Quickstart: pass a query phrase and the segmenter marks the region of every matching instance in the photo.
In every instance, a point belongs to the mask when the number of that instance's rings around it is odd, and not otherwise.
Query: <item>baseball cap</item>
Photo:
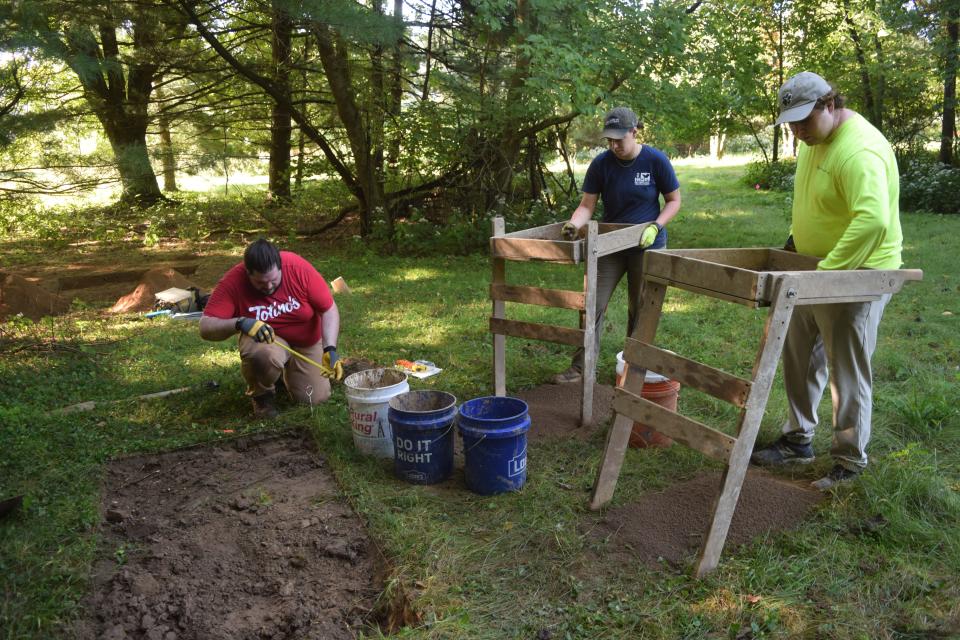
[[[810,114],[818,99],[831,91],[831,87],[822,77],[815,73],[805,71],[797,74],[786,81],[779,91],[778,100],[780,107],[780,113],[776,121],[777,125],[787,122],[794,122],[802,120]]]
[[[638,126],[638,117],[632,110],[626,107],[618,107],[609,111],[605,117],[604,122],[604,128],[601,134],[601,138],[621,139],[632,129]]]

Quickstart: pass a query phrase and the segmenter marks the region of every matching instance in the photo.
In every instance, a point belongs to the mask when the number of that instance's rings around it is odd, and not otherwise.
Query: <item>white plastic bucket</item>
[[[620,386],[624,373],[626,364],[623,358],[623,351],[617,353],[616,360],[617,358],[616,373],[617,386]],[[655,372],[647,370],[646,373],[644,383],[647,384],[654,384],[668,381],[668,378]]]
[[[394,455],[393,438],[388,416],[389,402],[395,396],[410,390],[406,374],[396,369],[369,369],[351,375],[345,379],[345,394],[348,401],[354,442],[357,449],[363,454],[392,459]]]

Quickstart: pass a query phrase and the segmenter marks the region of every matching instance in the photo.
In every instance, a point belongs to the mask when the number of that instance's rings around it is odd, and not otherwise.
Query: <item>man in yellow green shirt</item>
[[[894,269],[901,267],[902,235],[899,217],[899,174],[893,150],[882,134],[859,114],[844,107],[844,99],[818,74],[804,71],[789,79],[779,91],[780,109],[777,125],[787,123],[800,141],[793,198],[791,236],[788,242],[800,253],[821,257],[817,270]],[[783,350],[784,375],[789,411],[780,439],[766,448],[754,450],[752,461],[763,466],[814,461],[812,438],[818,421],[817,409],[827,382],[829,366],[834,410],[833,469],[812,485],[823,491],[854,478],[867,464],[866,448],[870,438],[872,405],[871,358],[876,346],[877,331],[889,294],[874,302],[800,306],[795,309]]]

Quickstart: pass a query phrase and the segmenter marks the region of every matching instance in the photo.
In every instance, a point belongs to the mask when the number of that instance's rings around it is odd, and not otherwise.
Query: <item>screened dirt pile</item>
[[[586,439],[609,420],[612,414],[611,405],[614,393],[614,387],[600,384],[594,385],[593,424],[584,428],[580,428],[581,401],[582,387],[580,382],[560,384],[546,384],[514,394],[528,403],[531,427],[527,438],[533,442],[543,440],[567,438]]]
[[[151,640],[296,638],[332,640],[354,638],[372,619],[372,611],[382,587],[382,561],[356,514],[340,499],[335,481],[308,438],[263,435],[205,447],[117,460],[108,466],[101,508],[103,540],[94,570],[92,592],[85,603],[88,614],[75,631],[79,639],[147,639]]]

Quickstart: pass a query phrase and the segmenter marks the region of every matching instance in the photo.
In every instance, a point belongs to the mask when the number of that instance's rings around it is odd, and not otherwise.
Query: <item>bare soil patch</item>
[[[555,439],[566,439],[573,438],[586,440],[608,421],[612,414],[612,403],[615,387],[599,384],[594,385],[593,424],[586,427],[580,427],[582,385],[578,382],[561,384],[545,384],[517,393],[515,397],[522,399],[528,404],[531,423],[527,438],[533,442]]]
[[[86,603],[88,614],[75,629],[78,638],[171,640],[293,638],[333,640],[352,638],[368,623],[382,584],[383,561],[359,518],[339,496],[335,480],[307,437],[284,435],[261,435],[208,446],[118,460],[109,465],[101,508],[102,548],[94,569],[92,593]]]
[[[659,492],[644,494],[635,502],[610,509],[589,534],[596,540],[607,540],[604,561],[615,566],[638,560],[651,568],[662,568],[662,562],[677,568],[692,560],[699,549],[713,516],[714,501],[720,490],[720,472],[709,472]],[[788,481],[752,467],[747,474],[726,541],[723,555],[728,555],[738,546],[769,533],[791,530],[799,526],[825,495],[810,488]]]

